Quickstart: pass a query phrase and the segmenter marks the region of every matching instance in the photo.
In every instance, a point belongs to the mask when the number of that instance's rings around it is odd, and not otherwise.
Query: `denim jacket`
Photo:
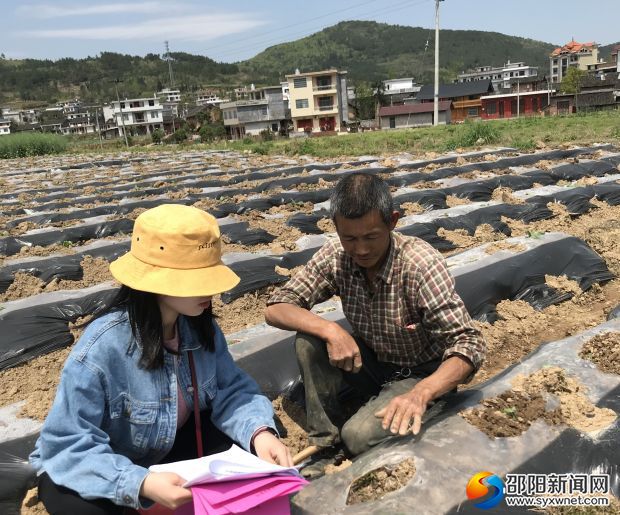
[[[181,354],[176,368],[174,355],[165,352],[163,368],[146,370],[138,366],[141,350],[133,336],[126,312],[115,311],[91,322],[65,362],[55,400],[30,458],[31,463],[39,475],[46,471],[54,483],[72,489],[85,499],[106,498],[119,505],[136,508],[140,506],[139,489],[148,472],[147,467],[160,461],[173,447],[177,426],[177,380],[189,407],[194,405],[190,391],[191,379],[187,350],[193,350],[201,410],[212,410],[211,418],[215,426],[249,451],[253,431],[262,426],[274,428],[272,404],[260,392],[257,384],[235,364],[228,350],[225,338],[215,322],[215,353],[210,353],[200,346],[196,335],[182,316],[177,319]]]

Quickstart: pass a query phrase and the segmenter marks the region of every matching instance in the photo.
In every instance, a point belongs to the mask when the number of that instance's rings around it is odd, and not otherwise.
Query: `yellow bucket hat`
[[[130,251],[110,264],[110,270],[115,279],[122,284],[137,290],[179,297],[190,297],[209,296],[230,290],[239,283],[240,278],[221,261],[221,244],[220,231],[216,220],[213,216],[198,208],[183,205],[165,204],[145,211],[135,219]]]

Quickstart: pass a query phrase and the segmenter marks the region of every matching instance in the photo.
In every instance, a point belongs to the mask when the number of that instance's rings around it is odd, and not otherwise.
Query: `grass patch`
[[[58,154],[64,152],[67,147],[67,141],[63,136],[52,134],[43,134],[42,133],[24,133],[12,134],[0,137],[0,159],[7,159],[50,154]]]
[[[303,155],[326,158],[353,157],[364,155],[384,155],[405,152],[417,155],[433,152],[441,153],[450,150],[470,150],[487,145],[510,147],[528,151],[545,146],[556,147],[566,144],[577,145],[589,145],[595,143],[611,143],[620,144],[620,110],[563,116],[525,117],[514,119],[469,122],[464,124],[347,134],[331,137],[293,138],[278,138],[268,141],[248,137],[240,141],[218,141],[206,143],[187,142],[180,145],[150,145],[150,138],[135,138],[130,152],[185,151],[189,149],[204,150],[224,150],[247,151],[255,154],[296,156]],[[90,140],[72,139],[70,152],[100,152],[98,140],[91,138]],[[117,151],[124,148],[124,140],[120,139],[104,142],[104,151]]]

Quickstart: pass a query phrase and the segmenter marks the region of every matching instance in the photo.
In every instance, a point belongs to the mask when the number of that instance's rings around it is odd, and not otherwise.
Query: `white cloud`
[[[170,4],[158,1],[114,3],[99,5],[44,5],[40,4],[24,5],[18,7],[17,11],[22,14],[38,18],[50,18],[103,15],[133,13],[150,14],[159,13],[163,11],[170,10]],[[177,3],[175,9],[179,7]]]
[[[30,37],[52,39],[107,40],[160,40],[169,39],[190,41],[208,41],[219,37],[244,31],[265,24],[265,21],[253,19],[246,15],[236,14],[198,14],[186,16],[154,19],[129,23],[124,19],[122,24],[88,28],[70,28],[26,31],[24,34]]]

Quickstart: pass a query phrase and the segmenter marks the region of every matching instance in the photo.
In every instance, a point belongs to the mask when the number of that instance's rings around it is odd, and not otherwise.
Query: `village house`
[[[559,94],[552,97],[549,109],[550,114],[557,115],[565,115],[580,112],[620,109],[620,80],[615,74],[611,77],[601,78],[593,76],[588,76],[581,81],[579,93],[575,93]]]
[[[123,131],[126,130],[128,134],[137,134],[139,135],[150,134],[157,129],[163,128],[163,107],[157,97],[145,98],[126,99],[118,101],[114,101],[103,107],[105,122],[111,121],[116,124],[119,136],[123,136]]]
[[[229,137],[233,139],[241,139],[247,135],[259,135],[264,131],[277,133],[286,128],[286,112],[281,85],[256,89],[256,88],[245,91],[238,90],[243,95],[243,99],[230,102],[224,102],[220,104],[221,114]]]
[[[381,107],[379,111],[380,129],[393,129],[428,126],[432,126],[434,119],[434,103],[419,103],[417,104],[406,104]],[[438,124],[449,124],[451,113],[451,103],[450,99],[439,102],[439,119]]]
[[[389,103],[390,106],[395,105],[401,105],[409,102],[413,102],[421,88],[421,85],[416,84],[413,78],[396,78],[382,81],[383,89],[383,96],[385,100],[385,103]]]
[[[550,67],[550,80],[555,83],[561,83],[569,67],[577,67],[582,70],[587,70],[592,66],[598,64],[598,45],[592,42],[586,43],[579,43],[574,40],[563,46],[557,48],[549,55]]]
[[[552,92],[552,90],[537,90],[514,93],[487,95],[481,97],[481,119],[488,119],[513,118],[523,116],[531,116],[542,115],[549,105]]]
[[[195,103],[197,106],[210,105],[218,106],[221,102],[228,101],[220,98],[216,92],[209,90],[202,90],[197,93]]]
[[[155,94],[162,102],[177,103],[181,101],[181,92],[177,89],[165,88]]]
[[[11,121],[7,119],[0,119],[0,136],[6,135],[10,134],[10,125]]]
[[[510,89],[512,81],[516,79],[521,80],[538,77],[538,68],[533,66],[529,66],[522,62],[511,63],[509,60],[505,65],[500,67],[484,66],[458,74],[456,82],[470,82],[480,80],[491,80],[494,90],[499,93],[505,93]]]
[[[61,125],[60,130],[64,135],[81,134],[89,134],[95,132],[95,123],[94,116],[92,116],[90,112],[76,112],[68,114],[65,120]]]
[[[289,85],[289,102],[294,133],[301,132],[312,133],[345,131],[348,118],[348,102],[346,78],[347,72],[333,69],[314,72],[302,73],[297,70],[295,74],[285,76]]]
[[[482,105],[481,96],[493,94],[493,90],[490,78],[470,82],[443,84],[439,84],[439,101],[451,100],[451,114],[450,118],[452,123],[456,123],[461,122],[467,119],[480,118]],[[423,86],[417,96],[417,100],[423,103],[434,103],[434,84],[428,84]]]

